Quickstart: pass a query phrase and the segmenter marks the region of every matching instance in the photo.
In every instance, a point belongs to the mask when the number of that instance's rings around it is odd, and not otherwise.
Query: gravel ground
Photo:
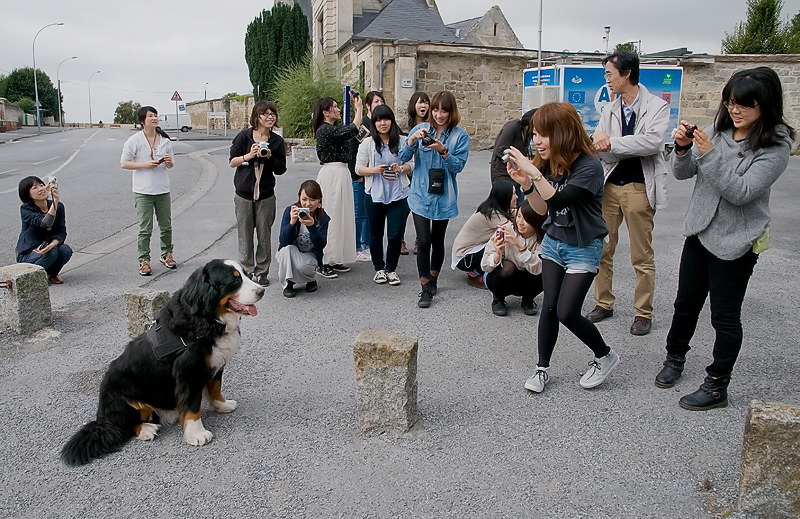
[[[65,275],[65,284],[52,289],[54,325],[30,338],[0,331],[1,457],[6,463],[0,495],[0,516],[15,517],[536,517],[583,518],[746,517],[736,511],[743,423],[748,403],[754,398],[800,405],[800,391],[792,381],[798,371],[797,290],[798,217],[794,208],[800,192],[797,157],[773,190],[773,248],[760,258],[744,307],[745,344],[731,384],[729,408],[693,413],[679,408],[676,400],[701,384],[714,336],[705,310],[683,378],[675,388],[661,391],[651,382],[663,359],[681,244],[680,228],[692,183],[670,181],[671,207],[658,213],[655,233],[658,275],[655,326],[649,337],[630,336],[633,270],[628,263],[627,239],[623,237],[617,252],[616,291],[619,299],[614,317],[598,325],[605,339],[621,354],[621,365],[600,388],[584,391],[577,382],[592,354],[563,328],[553,359],[550,384],[542,395],[522,389],[535,364],[537,317],[523,316],[517,298],[509,298],[509,318],[492,316],[490,293],[467,286],[464,273],[445,271],[431,309],[418,310],[414,256],[401,258],[399,287],[372,284],[372,266],[361,262],[337,280],[320,280],[320,291],[284,300],[276,282],[269,288],[256,317],[242,319],[243,346],[226,369],[223,393],[240,404],[233,414],[205,413],[204,423],[214,434],[213,442],[201,448],[184,445],[178,426],[166,426],[153,442],[131,441],[121,452],[74,470],[61,465],[57,453],[68,437],[95,414],[99,382],[109,361],[118,356],[127,339],[122,293],[136,286],[175,291],[194,269],[215,257],[236,257],[230,173],[224,148],[205,157],[217,167],[214,188],[175,222],[179,269],[146,279],[118,269],[134,256],[134,243]],[[365,329],[381,329],[418,337],[419,424],[403,436],[359,435],[355,419],[356,395],[352,347],[355,337]],[[488,152],[475,152],[459,179],[461,215],[449,224],[448,243],[488,190]],[[318,165],[292,165],[278,185],[278,211],[293,200],[300,181],[315,177]],[[410,223],[406,235],[410,246],[415,236]]]

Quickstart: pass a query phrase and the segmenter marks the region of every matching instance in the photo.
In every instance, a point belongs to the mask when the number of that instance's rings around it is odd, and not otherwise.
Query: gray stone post
[[[47,276],[45,270],[40,266],[27,263],[18,263],[0,268],[0,310],[4,324],[22,335],[30,334],[51,325],[52,319],[51,306]]]
[[[414,338],[381,331],[370,330],[361,333],[356,339],[354,346],[354,354],[357,388],[357,420],[362,433],[373,432],[402,433],[407,431],[418,421],[417,406],[417,381],[416,376],[418,341]]]
[[[800,518],[800,407],[771,402],[753,400],[748,407],[744,433],[740,484],[739,505],[740,510],[764,518]]]
[[[134,338],[149,329],[151,325],[156,319],[160,311],[166,304],[170,297],[169,291],[161,291],[139,288],[135,288],[124,294],[129,336]]]

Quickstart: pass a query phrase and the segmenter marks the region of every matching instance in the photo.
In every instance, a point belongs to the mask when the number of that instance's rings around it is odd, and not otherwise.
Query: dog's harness
[[[176,335],[157,320],[148,330],[146,334],[155,355],[159,360],[163,360],[167,357],[173,354],[180,353],[189,347],[200,341],[187,341],[183,338]]]

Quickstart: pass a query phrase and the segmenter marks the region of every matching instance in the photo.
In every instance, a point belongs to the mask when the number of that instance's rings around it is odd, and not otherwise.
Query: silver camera
[[[510,163],[514,169],[517,169],[518,167],[517,163],[511,157],[509,153],[509,149],[505,149],[502,157],[502,161],[505,163]]]
[[[310,208],[300,207],[298,209],[298,214],[299,218],[306,219],[308,219],[310,215]]]
[[[49,186],[53,186],[57,187],[58,185],[58,181],[57,177],[53,176],[51,176],[46,178],[46,180],[45,184]]]
[[[270,155],[269,145],[268,141],[260,141],[258,144],[258,155],[262,157],[266,157]]]

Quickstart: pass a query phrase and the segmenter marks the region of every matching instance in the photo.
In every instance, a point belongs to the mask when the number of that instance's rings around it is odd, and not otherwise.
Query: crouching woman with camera
[[[234,176],[235,195],[234,200],[237,225],[239,261],[247,271],[253,272],[254,280],[264,287],[269,285],[268,277],[271,261],[271,229],[276,216],[275,175],[282,175],[287,171],[284,139],[272,131],[277,125],[278,112],[275,103],[263,100],[256,103],[252,110],[250,121],[251,127],[241,131],[233,140],[230,150],[229,166],[236,169]],[[258,241],[257,246],[254,245],[254,230]]]
[[[21,180],[18,187],[19,198],[23,202],[20,208],[21,222],[21,230],[16,248],[16,261],[20,263],[30,263],[39,265],[45,269],[50,283],[55,284],[64,283],[59,276],[60,271],[71,258],[73,251],[65,242],[67,234],[64,204],[59,201],[58,185],[53,182],[46,184],[36,176],[30,176]]]
[[[283,295],[288,298],[296,297],[296,285],[305,283],[305,290],[310,293],[319,289],[315,278],[317,269],[322,266],[323,252],[327,244],[328,225],[331,219],[322,208],[322,191],[320,186],[315,180],[306,180],[301,184],[298,194],[298,201],[284,209],[279,238],[279,249],[276,255],[279,281],[283,287]]]

